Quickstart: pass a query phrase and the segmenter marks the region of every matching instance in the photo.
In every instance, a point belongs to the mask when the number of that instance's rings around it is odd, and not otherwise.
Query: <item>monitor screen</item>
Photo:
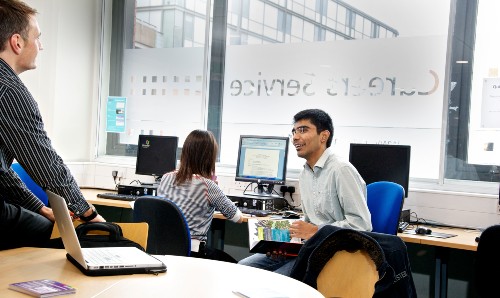
[[[405,197],[408,196],[411,146],[405,145],[393,145],[371,144],[354,144],[350,144],[349,160],[358,171],[368,186],[371,182],[384,181],[388,181],[400,184],[405,189]]]
[[[287,137],[263,136],[257,136],[241,135],[240,139],[235,180],[253,182],[260,184],[285,184],[289,138]]]
[[[139,135],[136,166],[136,174],[145,175],[150,175],[160,177],[166,173],[176,169],[178,141],[178,137],[170,136],[143,135]]]

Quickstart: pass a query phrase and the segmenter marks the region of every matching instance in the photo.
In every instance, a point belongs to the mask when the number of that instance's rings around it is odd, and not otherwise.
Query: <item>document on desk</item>
[[[251,288],[242,290],[234,291],[232,292],[239,297],[246,298],[289,298],[289,296],[283,294],[276,291],[277,290],[266,288]]]
[[[430,234],[421,235],[424,237],[429,237],[440,238],[444,239],[453,237],[458,236],[455,234],[439,233],[434,231]],[[416,230],[407,230],[403,231],[403,234],[418,235],[415,231]]]
[[[249,250],[253,253],[275,253],[279,255],[283,255],[296,256],[303,244],[301,238],[295,238],[290,236],[289,228],[291,223],[296,220],[291,219],[271,220],[268,219],[264,220],[253,218],[248,219],[249,239]]]

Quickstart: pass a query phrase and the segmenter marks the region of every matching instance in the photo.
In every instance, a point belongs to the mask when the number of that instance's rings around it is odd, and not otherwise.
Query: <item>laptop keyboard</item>
[[[123,262],[123,259],[119,256],[113,253],[111,249],[100,248],[95,250],[93,249],[85,249],[84,251],[85,259],[88,263],[100,265],[103,264],[119,264]]]
[[[98,196],[96,197],[100,198],[117,200],[128,201],[135,201],[139,196],[130,195],[113,193],[101,193],[96,195]]]

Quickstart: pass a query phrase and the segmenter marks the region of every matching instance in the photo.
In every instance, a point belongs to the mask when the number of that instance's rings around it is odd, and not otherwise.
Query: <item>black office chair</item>
[[[325,225],[314,234],[302,247],[289,276],[318,289],[324,286],[328,297],[335,296],[348,296],[348,293],[330,293],[328,288],[332,286],[339,288],[339,281],[328,283],[329,273],[335,273],[335,262],[329,260],[341,250],[354,251],[359,247],[370,255],[364,259],[369,262],[362,262],[364,268],[372,260],[380,278],[375,284],[375,292],[372,298],[393,297],[417,298],[417,296],[405,243],[398,236],[372,232],[358,232],[329,225]],[[346,268],[344,275],[355,273],[353,281],[361,276],[356,276],[356,270],[360,270],[360,266],[353,266],[351,260],[340,255],[341,259],[337,264],[341,263]],[[329,267],[333,264],[333,268],[325,269],[324,276],[319,278],[324,267]],[[344,279],[347,283],[347,291],[351,281]],[[348,264],[342,263],[347,259]],[[362,297],[358,293],[355,297]],[[360,233],[367,237],[359,236]],[[342,275],[342,267],[339,271]],[[381,247],[383,253],[379,252]]]
[[[500,248],[500,225],[493,225],[484,230],[481,234],[478,244],[476,256],[475,271],[475,282],[477,293],[480,297],[498,297],[498,285],[497,283],[500,279],[500,254],[499,256]]]
[[[387,265],[383,250],[377,242],[372,238],[358,231],[347,229],[341,229],[325,238],[312,252],[308,261],[308,277],[304,281],[309,284],[314,284],[316,281],[316,288],[326,297],[343,297],[372,298],[375,292],[375,283],[385,275]]]
[[[135,222],[147,222],[149,226],[149,232],[146,252],[150,254],[186,256],[190,256],[191,248],[191,242],[190,231],[184,216],[182,212],[175,203],[165,198],[150,196],[145,196],[137,199],[134,204],[133,218]]]

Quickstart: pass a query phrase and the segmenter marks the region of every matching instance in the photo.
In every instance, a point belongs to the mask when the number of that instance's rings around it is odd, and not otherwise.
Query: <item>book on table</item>
[[[32,296],[41,298],[46,297],[50,297],[69,294],[74,294],[76,291],[76,289],[66,284],[52,280],[47,279],[38,280],[26,281],[17,283],[9,284],[9,289],[27,294]]]
[[[265,253],[263,254],[271,253],[279,255],[296,256],[303,244],[302,239],[293,237],[290,236],[289,228],[295,219],[287,219],[279,220],[267,219],[263,220],[252,218],[248,219],[249,239],[249,248],[251,253]]]

